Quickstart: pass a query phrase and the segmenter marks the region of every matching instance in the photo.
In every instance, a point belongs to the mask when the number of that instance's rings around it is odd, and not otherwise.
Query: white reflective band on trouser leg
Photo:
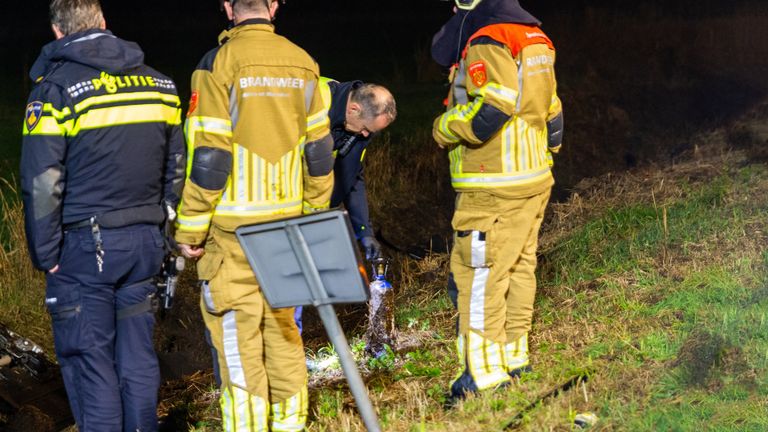
[[[471,331],[468,334],[468,344],[466,353],[469,372],[474,380],[478,390],[488,389],[510,381],[504,362],[504,350],[501,343],[490,341]]]
[[[486,261],[486,244],[485,240],[480,239],[481,232],[476,230],[472,232],[471,251],[471,257],[472,261],[471,265],[474,267],[486,267],[485,259]]]
[[[209,281],[202,281],[202,295],[203,299],[206,309],[210,312],[214,312],[216,311],[210,289],[210,285]]]
[[[470,328],[482,332],[485,328],[485,301],[486,287],[488,280],[490,269],[486,266],[486,242],[480,239],[481,231],[472,231],[471,252],[471,256],[473,271],[473,277],[470,295],[469,324]]]
[[[516,341],[505,344],[505,359],[508,371],[511,371],[529,365],[528,347],[527,334],[524,334]]]
[[[270,430],[274,432],[282,431],[291,432],[304,430],[307,418],[308,406],[308,396],[307,387],[303,386],[299,393],[282,402],[272,404],[271,409]]]
[[[222,415],[222,430],[229,432],[268,432],[268,409],[267,402],[263,399],[235,386],[229,385],[223,389],[220,399],[220,403]]]
[[[222,319],[223,341],[223,354],[225,362],[222,366],[226,367],[230,382],[239,387],[247,388],[245,377],[244,369],[239,351],[237,331],[237,325],[235,311],[230,311],[225,314]]]
[[[308,202],[304,201],[302,206],[302,210],[304,214],[316,213],[317,212],[328,209],[330,206],[330,201],[327,201],[319,205],[313,205]]]

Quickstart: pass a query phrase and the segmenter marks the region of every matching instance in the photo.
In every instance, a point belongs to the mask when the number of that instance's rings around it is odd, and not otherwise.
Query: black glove
[[[359,239],[365,254],[365,258],[370,261],[379,258],[381,255],[381,246],[379,242],[372,236],[366,236]]]

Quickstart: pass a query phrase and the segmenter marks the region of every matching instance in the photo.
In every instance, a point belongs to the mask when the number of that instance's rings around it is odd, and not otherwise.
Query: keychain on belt
[[[96,251],[96,259],[99,271],[101,274],[103,270],[103,259],[105,252],[103,249],[103,243],[99,226],[96,220],[96,216],[90,218],[91,226],[91,231],[95,245]]]

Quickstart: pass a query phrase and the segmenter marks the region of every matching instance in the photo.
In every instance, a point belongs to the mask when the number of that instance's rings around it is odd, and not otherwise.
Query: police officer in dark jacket
[[[165,208],[173,209],[179,201],[185,166],[185,148],[180,128],[181,112],[174,82],[143,64],[143,53],[135,43],[123,41],[107,30],[98,0],[52,0],[50,7],[52,27],[57,39],[44,47],[30,74],[35,84],[26,109],[21,166],[22,187],[28,248],[35,267],[47,273],[46,305],[52,318],[55,347],[72,410],[80,431],[157,431],[157,393],[160,375],[152,338],[154,323],[151,302],[155,289],[151,278],[159,272],[165,252],[160,226],[166,218]]]

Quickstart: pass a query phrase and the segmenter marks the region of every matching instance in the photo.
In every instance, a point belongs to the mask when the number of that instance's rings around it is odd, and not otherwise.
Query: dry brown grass
[[[387,238],[399,245],[428,245],[431,235],[450,232],[450,222],[453,194],[448,173],[448,160],[446,152],[439,149],[433,142],[428,130],[421,130],[402,142],[392,142],[390,134],[385,134],[373,143],[368,149],[365,161],[365,174],[371,214],[375,227],[382,229]]]
[[[0,321],[13,330],[34,341],[46,350],[49,357],[53,357],[53,344],[49,317],[44,308],[45,288],[45,281],[42,273],[34,269],[28,255],[24,231],[23,208],[17,198],[18,194],[15,185],[0,178],[0,208],[2,212],[0,220],[0,288]]]

